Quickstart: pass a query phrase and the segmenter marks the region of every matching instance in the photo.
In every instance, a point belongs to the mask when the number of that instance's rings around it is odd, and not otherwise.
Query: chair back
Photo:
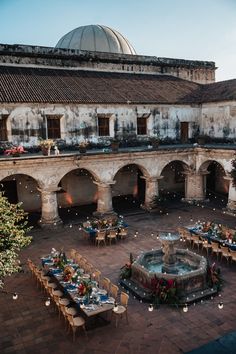
[[[102,231],[98,230],[96,235],[96,239],[99,240],[105,240],[106,235],[106,231]]]
[[[120,299],[122,307],[123,306],[127,308],[128,305],[129,295],[124,292],[121,292]]]
[[[102,279],[102,283],[101,284],[104,290],[105,289],[109,294],[110,289],[110,285],[111,283],[110,279],[109,279],[105,277]]]
[[[110,295],[116,300],[118,295],[118,290],[119,290],[118,286],[114,285],[116,284],[111,283],[110,291]]]

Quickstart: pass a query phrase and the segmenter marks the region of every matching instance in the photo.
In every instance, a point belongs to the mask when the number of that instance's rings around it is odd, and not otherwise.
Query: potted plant
[[[116,152],[117,151],[118,151],[120,143],[118,139],[117,138],[113,138],[112,140],[111,138],[111,146],[110,144],[112,151]]]
[[[81,141],[79,144],[79,152],[82,153],[86,153],[87,149],[88,143],[87,141]]]
[[[153,137],[150,138],[150,142],[151,144],[153,149],[157,149],[159,146],[160,142],[160,138],[157,136]]]
[[[25,151],[23,146],[13,146],[12,148],[5,150],[5,154],[7,155],[11,155],[13,157],[20,157],[20,155],[26,152],[27,151]]]
[[[199,145],[203,145],[207,143],[208,142],[209,142],[210,137],[208,135],[204,134],[199,134],[196,138],[197,142]]]
[[[40,141],[40,145],[43,155],[48,156],[50,155],[51,148],[54,146],[54,142],[53,139],[45,139]]]

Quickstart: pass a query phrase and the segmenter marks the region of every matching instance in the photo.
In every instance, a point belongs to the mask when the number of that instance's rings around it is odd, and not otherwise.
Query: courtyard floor
[[[31,277],[26,265],[26,261],[28,257],[40,265],[40,256],[49,253],[52,247],[59,249],[63,247],[65,251],[75,248],[93,264],[102,271],[102,275],[110,278],[114,283],[118,283],[119,269],[128,261],[130,251],[135,256],[142,251],[157,248],[160,244],[156,237],[157,231],[175,231],[177,227],[190,225],[199,220],[211,220],[235,228],[235,218],[214,209],[183,205],[180,209],[171,209],[168,215],[160,216],[154,213],[149,214],[143,213],[125,216],[125,220],[129,225],[129,238],[109,246],[97,248],[85,239],[79,229],[79,220],[54,231],[48,231],[37,229],[32,230],[33,241],[29,247],[21,252],[21,258],[23,265],[23,272],[12,276],[6,280],[4,289],[7,293],[0,293],[0,353],[32,354],[81,354],[174,354],[187,352],[217,338],[222,336],[236,328],[236,300],[235,296],[236,284],[236,265],[227,265],[225,261],[220,264],[224,281],[224,287],[219,297],[189,306],[189,310],[186,314],[180,309],[161,305],[159,309],[152,312],[148,312],[148,304],[142,303],[130,295],[128,308],[129,324],[122,320],[117,329],[113,321],[105,326],[98,327],[88,330],[88,340],[82,332],[78,331],[75,343],[72,342],[72,336],[66,333],[63,320],[58,318],[58,313],[53,310],[52,306],[46,307],[44,303],[46,299]],[[19,293],[18,299],[14,301],[10,293]],[[221,311],[217,306],[219,301],[223,301],[224,306]],[[210,256],[211,262],[216,260]],[[134,235],[137,230],[139,235]]]

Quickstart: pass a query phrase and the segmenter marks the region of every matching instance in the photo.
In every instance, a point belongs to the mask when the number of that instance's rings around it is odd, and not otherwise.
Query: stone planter
[[[86,153],[87,150],[86,147],[80,146],[79,148],[79,152],[82,153]]]
[[[49,156],[50,154],[50,150],[52,149],[47,147],[41,146],[41,150],[43,155],[45,156]]]
[[[119,142],[111,142],[111,147],[112,151],[117,152],[119,148]]]

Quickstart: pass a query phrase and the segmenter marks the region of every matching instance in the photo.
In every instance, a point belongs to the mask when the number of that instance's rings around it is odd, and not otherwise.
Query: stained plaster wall
[[[204,104],[202,106],[202,112],[200,120],[200,124],[202,133],[206,134],[212,137],[220,138],[225,137],[223,138],[235,139],[236,135],[236,101],[229,101],[225,102],[220,102]]]
[[[46,138],[46,117],[52,115],[59,115],[61,118],[61,138],[65,140],[67,144],[74,144],[86,138],[94,142],[98,142],[105,139],[97,136],[97,117],[106,115],[110,120],[110,138],[116,134],[121,138],[125,139],[129,137],[137,135],[137,119],[141,117],[147,117],[147,136],[158,135],[163,139],[167,137],[176,139],[180,138],[180,122],[189,122],[189,138],[192,137],[198,126],[198,121],[202,111],[198,105],[190,106],[192,105],[133,105],[129,104],[121,106],[100,105],[44,105],[29,104],[13,105],[7,104],[0,107],[0,114],[8,114],[7,128],[8,132],[8,140],[16,144],[23,144],[25,147],[38,145],[38,138]],[[109,141],[109,136],[104,138]]]

